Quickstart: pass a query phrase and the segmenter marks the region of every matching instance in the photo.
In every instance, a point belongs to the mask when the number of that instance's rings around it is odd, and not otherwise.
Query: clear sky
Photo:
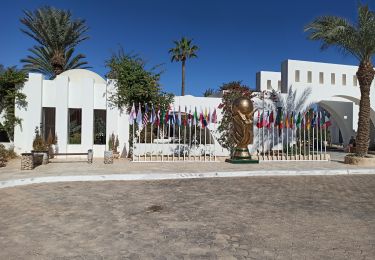
[[[160,81],[165,90],[179,95],[181,86],[181,63],[171,63],[168,51],[173,45],[172,41],[185,36],[193,38],[194,43],[200,47],[199,58],[187,62],[186,88],[187,94],[200,95],[208,88],[217,88],[223,83],[236,80],[241,80],[250,87],[255,88],[255,73],[261,70],[280,71],[281,62],[286,59],[295,59],[357,65],[357,61],[349,56],[343,57],[336,49],[320,52],[319,43],[308,41],[303,30],[304,25],[321,15],[336,15],[348,17],[352,22],[356,16],[357,0],[264,0],[260,1],[240,0],[223,1],[213,0],[191,0],[187,1],[173,0],[148,0],[118,1],[108,0],[104,1],[86,0],[43,1],[39,0],[1,0],[0,9],[0,64],[7,66],[16,65],[21,67],[19,60],[27,55],[34,42],[21,32],[19,18],[23,16],[22,9],[32,10],[44,5],[48,5],[71,10],[74,17],[85,18],[90,29],[88,33],[91,38],[80,45],[76,50],[86,55],[92,70],[103,76],[106,74],[105,60],[121,46],[128,52],[138,53],[148,62],[149,66],[162,64],[165,71]],[[370,4],[370,8],[375,9],[375,0],[363,0]]]

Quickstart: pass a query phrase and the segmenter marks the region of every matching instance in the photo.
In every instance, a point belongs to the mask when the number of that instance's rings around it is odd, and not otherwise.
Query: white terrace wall
[[[128,149],[128,137],[129,135],[128,116],[121,113],[118,109],[109,107],[107,100],[107,96],[113,88],[113,84],[108,84],[105,80],[98,75],[88,70],[77,69],[64,72],[53,80],[44,80],[42,74],[30,73],[29,78],[25,84],[23,90],[27,97],[28,106],[26,110],[16,109],[16,116],[22,118],[22,127],[16,127],[14,144],[16,153],[29,152],[32,148],[35,128],[40,126],[42,119],[42,107],[55,107],[56,111],[55,117],[56,123],[55,125],[58,138],[59,153],[64,153],[87,152],[88,149],[94,149],[94,156],[102,157],[107,145],[93,145],[93,117],[94,109],[107,110],[106,141],[112,132],[118,134],[120,142],[120,150],[124,155]],[[68,144],[68,108],[82,108],[81,144]]]

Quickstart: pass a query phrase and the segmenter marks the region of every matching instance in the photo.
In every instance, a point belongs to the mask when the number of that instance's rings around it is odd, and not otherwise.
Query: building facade
[[[272,72],[262,71],[257,73],[257,84],[256,88],[258,91],[273,90],[286,94],[290,88],[296,90],[300,93],[306,88],[311,88],[312,91],[307,103],[312,104],[316,104],[328,111],[331,115],[334,123],[331,129],[332,139],[334,143],[340,143],[347,144],[352,136],[354,136],[357,128],[360,96],[359,84],[356,75],[358,67],[345,65],[305,61],[295,60],[287,60],[281,63],[281,72]],[[374,145],[375,141],[374,125],[375,121],[375,97],[373,91],[370,96],[371,102],[371,127],[370,145]],[[280,87],[275,84],[276,80],[280,80]]]

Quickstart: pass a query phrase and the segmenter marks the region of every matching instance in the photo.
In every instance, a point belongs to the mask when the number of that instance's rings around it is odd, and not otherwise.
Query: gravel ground
[[[375,259],[375,175],[357,176],[314,176],[237,178],[118,182],[89,182],[40,184],[0,190],[0,259],[273,259]]]

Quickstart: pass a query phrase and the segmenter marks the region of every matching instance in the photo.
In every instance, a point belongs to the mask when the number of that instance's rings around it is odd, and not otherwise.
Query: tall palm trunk
[[[370,90],[371,84],[374,78],[375,72],[372,64],[370,61],[360,62],[360,65],[356,74],[359,82],[361,95],[359,109],[358,128],[356,140],[356,154],[362,157],[366,155],[368,151],[369,142],[370,122]]]
[[[65,56],[64,51],[60,50],[55,50],[51,59],[51,64],[53,68],[54,76],[56,76],[64,72]]]
[[[184,96],[185,94],[185,60],[182,60],[182,84],[181,95]]]

